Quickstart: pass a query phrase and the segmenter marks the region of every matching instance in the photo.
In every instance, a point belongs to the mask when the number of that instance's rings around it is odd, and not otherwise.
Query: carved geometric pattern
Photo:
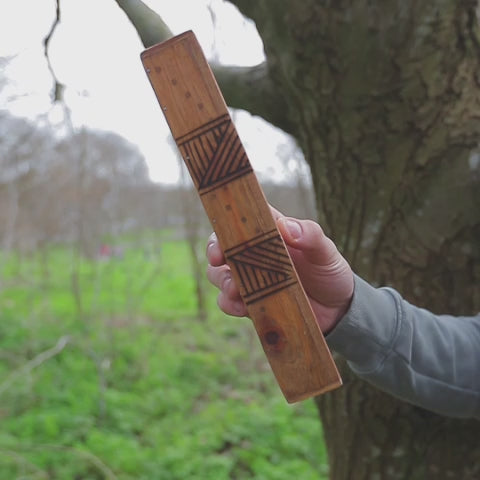
[[[276,229],[226,251],[225,255],[231,268],[235,270],[240,280],[240,291],[246,304],[253,303],[293,284],[297,281],[293,271],[289,257],[283,242]]]
[[[190,172],[195,185],[201,195],[252,171],[250,163],[229,115],[226,114],[185,135],[176,139],[177,144]]]

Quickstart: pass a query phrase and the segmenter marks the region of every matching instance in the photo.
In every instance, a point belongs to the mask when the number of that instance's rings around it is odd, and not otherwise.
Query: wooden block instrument
[[[177,145],[189,171],[232,273],[279,385],[288,402],[295,402],[339,387],[342,382],[286,248],[277,228],[267,202],[233,124],[226,105],[212,72],[193,32],[189,31],[145,50],[141,56],[146,71]]]

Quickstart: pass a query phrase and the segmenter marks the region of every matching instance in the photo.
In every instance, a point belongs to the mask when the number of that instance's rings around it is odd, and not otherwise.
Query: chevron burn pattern
[[[175,140],[193,178],[196,187],[201,195],[252,171],[252,168],[233,124],[228,113]]]
[[[284,244],[278,232],[274,231],[226,251],[225,255],[232,269],[236,271],[240,280],[240,289],[245,303],[250,304],[272,294],[297,282]]]

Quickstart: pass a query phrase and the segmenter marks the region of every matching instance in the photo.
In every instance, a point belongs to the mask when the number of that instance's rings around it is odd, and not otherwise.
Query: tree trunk
[[[311,167],[320,222],[359,274],[374,284],[394,286],[409,301],[438,313],[473,314],[480,310],[480,47],[476,0],[385,0],[381,3],[362,0],[232,0],[255,23],[264,42],[267,63],[239,74],[236,83],[231,80],[232,71],[220,70],[217,76],[229,104],[251,110],[294,135]],[[345,387],[317,399],[330,456],[331,479],[480,479],[480,422],[447,419],[391,398],[354,377],[339,359]]]
[[[480,311],[480,199],[478,142],[480,138],[480,51],[475,2],[445,1],[326,2],[283,0],[273,16],[269,2],[260,2],[252,11],[265,45],[271,75],[287,104],[285,113],[297,128],[292,130],[311,167],[321,224],[338,245],[357,273],[373,283],[395,287],[410,301],[438,313],[473,314]],[[356,378],[341,364],[345,387],[317,400],[330,456],[332,480],[398,478],[407,479],[480,478],[480,422],[447,419],[395,400]]]
[[[204,259],[203,231],[200,219],[204,218],[199,210],[201,207],[198,200],[198,196],[190,181],[187,180],[187,172],[181,158],[179,158],[181,177],[180,193],[181,197],[181,207],[184,224],[185,237],[189,247],[191,263],[192,274],[195,286],[196,304],[196,316],[201,321],[207,320],[207,308],[205,282],[205,270]]]

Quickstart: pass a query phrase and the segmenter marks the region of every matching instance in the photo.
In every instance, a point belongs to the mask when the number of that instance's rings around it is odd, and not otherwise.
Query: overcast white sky
[[[66,97],[75,126],[83,125],[117,132],[138,146],[145,156],[153,180],[165,183],[175,182],[179,177],[177,159],[167,142],[168,129],[138,57],[143,48],[134,29],[113,0],[61,0],[62,20],[55,33],[51,43],[51,61],[58,79],[67,86]],[[52,82],[43,53],[42,41],[54,20],[55,0],[0,0],[0,56],[15,56],[5,72],[11,81],[0,97],[0,108],[6,108],[14,114],[34,119],[46,115],[53,125],[61,120],[61,110],[53,108],[49,98]],[[161,14],[175,34],[192,28],[209,58],[215,54],[224,64],[252,65],[263,61],[262,45],[253,24],[245,21],[235,8],[223,0],[149,0],[147,4]],[[276,160],[277,146],[287,141],[279,131],[245,113],[240,113],[236,118],[239,132],[255,169],[259,175],[281,178],[281,168]],[[212,6],[217,18],[217,27],[214,32],[208,4]]]

